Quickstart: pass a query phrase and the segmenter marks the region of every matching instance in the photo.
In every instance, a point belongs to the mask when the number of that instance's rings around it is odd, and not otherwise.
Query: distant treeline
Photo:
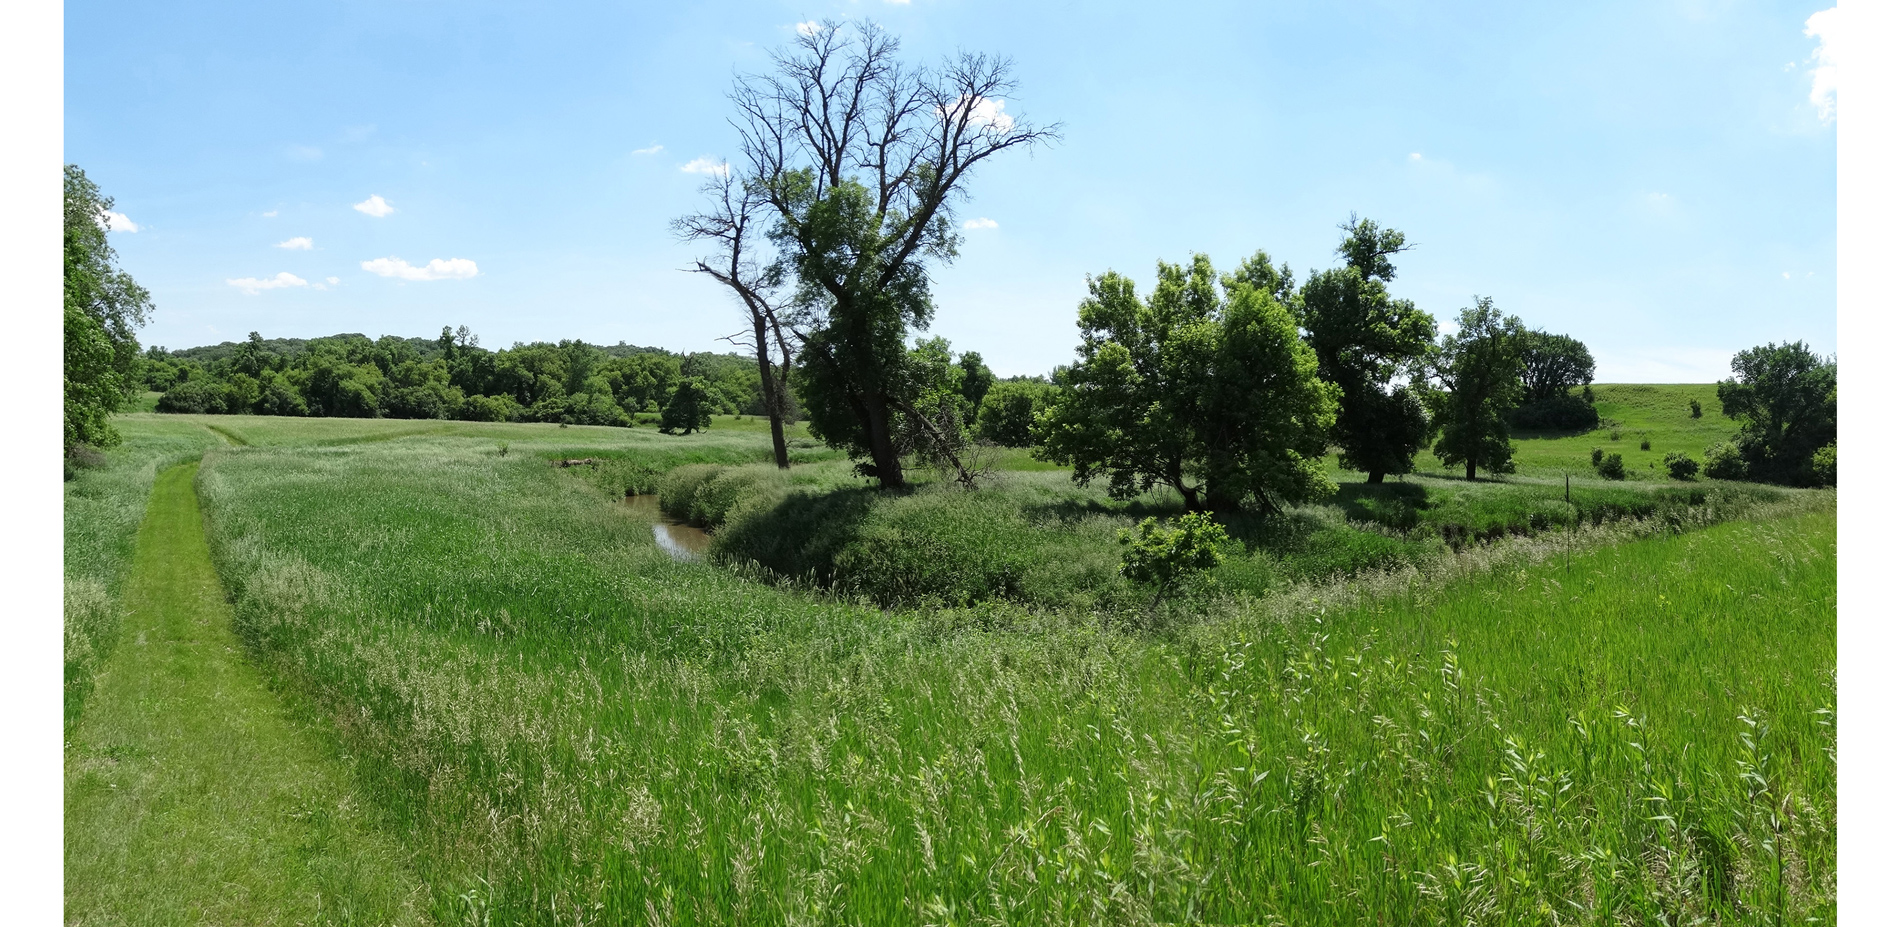
[[[345,334],[309,339],[266,339],[253,331],[247,340],[171,351],[156,346],[144,352],[141,372],[146,389],[162,392],[157,407],[159,412],[547,422],[627,426],[638,413],[659,413],[682,385],[689,385],[714,414],[764,414],[757,363],[735,354],[685,353],[632,345],[596,346],[577,340],[529,343],[490,352],[465,326],[432,339]]]

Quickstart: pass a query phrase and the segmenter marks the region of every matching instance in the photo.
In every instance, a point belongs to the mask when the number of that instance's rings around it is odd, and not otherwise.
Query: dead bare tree
[[[784,428],[792,410],[789,385],[793,354],[781,305],[783,265],[774,259],[764,260],[758,250],[769,245],[764,238],[764,226],[773,216],[759,186],[735,178],[729,169],[723,169],[702,187],[710,203],[707,212],[680,217],[671,224],[682,241],[708,241],[716,247],[713,252],[696,260],[689,270],[707,275],[730,289],[740,299],[751,324],[749,332],[736,333],[722,340],[753,350],[758,365],[763,399],[771,429],[775,461],[780,469],[790,468]]]

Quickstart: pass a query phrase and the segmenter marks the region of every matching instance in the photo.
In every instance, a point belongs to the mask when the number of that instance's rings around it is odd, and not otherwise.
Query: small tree
[[[1712,479],[1735,480],[1746,479],[1748,475],[1747,464],[1734,442],[1724,442],[1706,447],[1704,472]]]
[[[1602,477],[1612,480],[1624,480],[1627,475],[1623,458],[1620,453],[1612,453],[1604,456],[1602,460],[1596,466],[1597,471]]]
[[[1204,513],[1189,513],[1174,519],[1172,528],[1162,528],[1154,517],[1145,519],[1132,531],[1123,528],[1117,537],[1124,548],[1119,574],[1134,583],[1155,590],[1150,609],[1178,589],[1186,579],[1220,565],[1223,558],[1219,547],[1228,539],[1225,530]]]
[[[1434,396],[1433,425],[1440,435],[1432,450],[1447,467],[1463,463],[1467,480],[1475,480],[1478,468],[1494,473],[1509,473],[1515,470],[1507,413],[1517,405],[1521,392],[1523,326],[1517,316],[1504,317],[1487,297],[1478,297],[1475,307],[1461,311],[1459,332],[1446,336],[1432,360],[1431,373],[1445,391]]]
[[[1699,465],[1697,461],[1685,454],[1677,452],[1666,453],[1664,460],[1665,466],[1671,478],[1684,481],[1694,479],[1699,469]]]
[[[662,434],[690,434],[696,430],[704,430],[709,427],[712,416],[712,406],[705,383],[701,378],[693,377],[681,380],[661,415],[659,429]]]
[[[1698,399],[1691,399],[1689,403],[1690,412],[1692,419],[1698,419],[1702,417],[1702,408]]]

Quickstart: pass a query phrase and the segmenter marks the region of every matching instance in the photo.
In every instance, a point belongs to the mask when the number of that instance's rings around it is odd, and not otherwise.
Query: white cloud
[[[279,211],[275,209],[261,213],[263,217],[274,217],[278,215]]]
[[[294,250],[304,250],[308,251],[313,249],[313,238],[300,236],[291,238],[276,245],[279,249]]]
[[[1408,160],[1415,162],[1422,160],[1422,154],[1418,152],[1413,152],[1408,155]]]
[[[716,161],[709,157],[699,157],[681,166],[680,170],[685,173],[724,176],[729,173],[729,166],[724,162]]]
[[[281,272],[274,277],[262,279],[252,277],[232,279],[227,279],[227,284],[238,288],[248,295],[256,295],[263,290],[293,287],[303,287],[309,285],[307,281],[288,272]]]
[[[816,21],[805,21],[796,24],[795,29],[799,35],[808,37],[816,34],[822,26]]]
[[[997,228],[998,224],[995,220],[984,217],[980,217],[968,220],[962,225],[966,229],[990,229]]]
[[[325,277],[326,282],[331,285],[338,285],[340,282],[340,278],[333,276]]]
[[[374,217],[384,217],[397,210],[379,195],[372,194],[367,200],[353,205],[354,209]]]
[[[663,149],[663,145],[657,143],[650,146],[633,150],[631,154],[638,155],[650,155],[660,153]]]
[[[1822,122],[1831,122],[1835,116],[1840,42],[1844,34],[1839,8],[1835,7],[1815,13],[1806,20],[1804,34],[1818,40],[1818,44],[1809,57],[1817,66],[1811,71],[1812,81],[1809,99],[1816,107]]]
[[[1782,274],[1783,280],[1791,279],[1791,275],[1790,272],[1784,271]]]
[[[362,268],[380,276],[412,281],[428,281],[446,279],[467,279],[479,274],[476,262],[464,258],[442,259],[433,259],[426,266],[417,267],[395,257],[388,257],[360,262]]]
[[[941,118],[950,121],[961,118],[967,109],[970,115],[970,122],[982,129],[999,132],[1008,132],[1013,126],[1013,118],[1003,112],[1007,102],[1002,98],[972,97],[968,94],[959,97],[958,101],[947,110],[939,108],[938,113]]]
[[[140,226],[122,213],[116,212],[106,212],[101,223],[110,231],[135,233],[140,231]]]

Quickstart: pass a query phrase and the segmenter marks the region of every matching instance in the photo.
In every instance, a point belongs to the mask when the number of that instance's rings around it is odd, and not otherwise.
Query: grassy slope
[[[1539,908],[1637,918],[1672,909],[1754,921],[1775,908],[1826,915],[1832,888],[1832,514],[1583,551],[1566,563],[1511,558],[1542,543],[1507,542],[1483,554],[1499,563],[1441,593],[1268,598],[1168,639],[1033,624],[987,633],[981,614],[880,613],[823,603],[659,554],[645,529],[539,458],[583,448],[584,434],[540,426],[502,458],[488,435],[222,452],[203,477],[220,568],[238,595],[240,626],[273,670],[331,719],[386,825],[411,833],[439,915],[486,911],[498,922],[551,922],[556,911],[765,922],[796,921],[1262,919],[1273,913],[1293,922],[1550,919]],[[689,448],[621,433],[598,436],[604,449]],[[1736,773],[1747,760],[1767,791]],[[1768,735],[1733,720],[1745,708]]]
[[[1593,475],[1590,459],[1591,448],[1622,454],[1631,481],[1668,481],[1662,461],[1665,453],[1684,453],[1700,462],[1707,446],[1732,438],[1739,424],[1722,416],[1714,384],[1602,384],[1594,387],[1596,405],[1604,425],[1588,433],[1559,435],[1528,433],[1515,435],[1518,471],[1528,477],[1560,477],[1564,471],[1580,475]],[[1700,419],[1690,417],[1689,400],[1700,400],[1703,413]],[[1640,448],[1645,436],[1652,442],[1648,452]],[[1620,433],[1620,438],[1612,440],[1611,433]]]
[[[138,535],[137,551],[125,589],[130,638],[108,662],[87,715],[67,746],[65,848],[66,920],[76,924],[414,924],[419,890],[404,874],[400,855],[370,831],[348,795],[343,774],[324,746],[290,720],[242,654],[204,539],[192,480],[198,465],[185,463],[160,473]]]

